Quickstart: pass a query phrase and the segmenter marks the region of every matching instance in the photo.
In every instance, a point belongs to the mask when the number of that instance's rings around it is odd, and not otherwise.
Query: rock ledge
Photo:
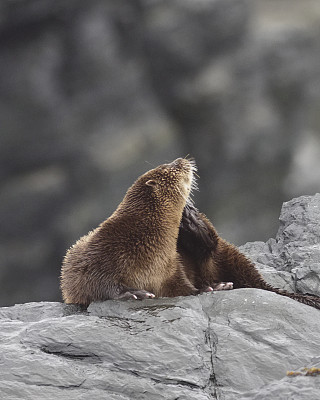
[[[240,289],[228,292],[205,293],[199,296],[124,302],[112,301],[91,304],[86,311],[59,303],[28,303],[0,309],[0,392],[5,400],[22,399],[105,399],[118,400],[141,399],[271,399],[298,398],[303,400],[318,397],[320,386],[320,376],[287,377],[285,372],[306,367],[320,367],[320,314],[317,310],[276,294],[256,289]],[[320,194],[313,196],[304,196],[284,204],[280,218],[280,227],[277,236],[266,243],[249,243],[241,247],[260,267],[266,278],[306,292],[319,294],[320,240]]]

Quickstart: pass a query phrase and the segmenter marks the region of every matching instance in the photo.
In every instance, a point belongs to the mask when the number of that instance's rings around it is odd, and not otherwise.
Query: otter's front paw
[[[118,298],[122,300],[130,300],[130,299],[134,300],[139,299],[139,300],[151,298],[151,299],[155,297],[156,296],[152,293],[144,290],[131,290],[133,291],[128,291],[119,296]]]
[[[204,286],[206,287],[202,287],[199,292],[201,293],[208,292],[212,292],[214,289],[210,286]]]
[[[213,284],[213,289],[214,291],[229,290],[233,289],[233,282],[221,282],[219,283],[218,283],[214,285]]]

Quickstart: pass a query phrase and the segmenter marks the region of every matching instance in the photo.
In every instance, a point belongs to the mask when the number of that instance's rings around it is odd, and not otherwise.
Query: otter
[[[211,222],[194,205],[190,196],[192,189],[196,187],[195,175],[196,167],[194,160],[179,158],[171,163],[161,165],[143,174],[128,190],[123,200],[112,215],[94,230],[81,238],[69,249],[63,261],[61,272],[61,287],[63,299],[67,303],[74,303],[86,306],[92,302],[110,299],[137,299],[194,295],[205,291],[226,290],[249,287],[267,290],[286,296],[320,309],[320,298],[310,295],[294,294],[271,286],[265,281],[252,262],[233,245],[220,238]]]
[[[308,295],[296,293],[291,293],[283,289],[275,288],[266,282],[252,262],[233,245],[229,243],[220,237],[211,222],[207,219],[205,215],[199,212],[193,204],[188,203],[184,209],[180,227],[177,245],[187,275],[192,283],[196,286],[212,285],[213,282],[224,281],[228,280],[232,281],[234,289],[241,288],[255,288],[270,291],[293,299],[310,306],[320,309],[320,297],[313,295]]]
[[[231,289],[231,283],[216,283],[214,289],[208,285],[204,287],[195,287],[186,274],[177,249],[177,242],[182,214],[194,184],[195,163],[191,160],[179,158],[169,164],[165,164],[151,170],[140,176],[128,190],[123,200],[112,215],[94,230],[81,238],[69,249],[63,261],[61,272],[61,285],[62,295],[65,302],[87,305],[94,301],[101,301],[109,299],[138,299],[158,297],[186,296],[205,291]]]

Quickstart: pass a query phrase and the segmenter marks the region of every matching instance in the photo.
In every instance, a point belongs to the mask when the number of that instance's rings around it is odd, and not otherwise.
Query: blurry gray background
[[[80,237],[110,215],[122,198],[126,190],[139,175],[154,166],[188,154],[196,158],[200,177],[196,204],[213,222],[222,236],[235,244],[267,239],[276,234],[281,203],[302,194],[313,194],[320,190],[320,3],[316,0],[58,0],[2,1],[0,5],[0,127],[1,131],[0,256],[0,305],[43,300],[60,300],[59,283],[60,265],[66,249]]]

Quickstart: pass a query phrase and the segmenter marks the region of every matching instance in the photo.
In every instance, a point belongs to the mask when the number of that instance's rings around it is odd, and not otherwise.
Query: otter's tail
[[[218,245],[218,249],[221,245],[223,257],[221,256],[224,265],[224,269],[226,274],[224,278],[234,282],[234,288],[244,288],[248,287],[266,290],[285,296],[307,305],[320,309],[320,297],[313,295],[309,295],[298,293],[291,293],[283,289],[276,288],[266,282],[260,273],[251,261],[234,246],[229,244],[222,239]]]
[[[320,309],[320,297],[319,297],[315,295],[309,295],[298,293],[291,293],[283,289],[275,288],[273,287],[262,279],[259,283],[260,283],[259,288],[276,293],[280,295],[288,297],[304,304],[311,306],[315,308]]]

